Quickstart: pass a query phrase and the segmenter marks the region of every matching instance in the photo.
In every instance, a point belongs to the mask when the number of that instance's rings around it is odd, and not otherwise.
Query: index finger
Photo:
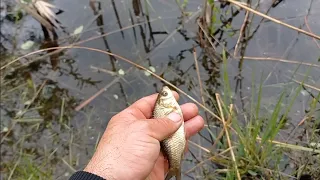
[[[158,94],[159,93],[156,93],[142,98],[137,101],[120,113],[123,114],[127,113],[131,115],[132,115],[138,119],[143,119],[147,118],[148,119],[152,117],[152,113],[155,105]],[[172,91],[176,100],[178,101],[179,97],[178,93],[176,91]]]

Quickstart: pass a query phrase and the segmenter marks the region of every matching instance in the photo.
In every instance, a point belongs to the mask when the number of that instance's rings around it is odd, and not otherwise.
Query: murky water
[[[74,49],[63,52],[59,57],[59,62],[56,68],[52,69],[52,57],[33,65],[31,76],[38,89],[46,77],[50,80],[44,86],[44,90],[21,122],[14,123],[10,119],[21,111],[32,97],[20,97],[23,88],[1,101],[1,135],[6,145],[0,149],[5,162],[21,160],[25,156],[18,156],[21,149],[37,164],[43,163],[44,171],[49,170],[48,176],[58,179],[66,179],[76,170],[83,169],[91,156],[97,142],[111,117],[141,97],[157,92],[163,84],[159,80],[151,76],[146,76],[144,72],[133,67],[129,64],[101,53],[85,50]],[[146,67],[153,66],[157,73],[201,102],[200,91],[192,51],[193,45],[196,47],[205,97],[207,105],[213,105],[211,98],[218,92],[223,94],[223,78],[220,77],[219,64],[215,64],[206,51],[197,44],[198,31],[197,18],[202,11],[202,1],[189,0],[186,10],[191,16],[183,17],[179,7],[174,1],[160,0],[142,2],[142,9],[133,9],[138,1],[104,1],[93,3],[95,8],[91,7],[88,0],[69,1],[57,0],[51,2],[66,11],[57,16],[70,34],[80,26],[85,26],[80,40],[85,40],[92,37],[115,31],[121,28],[126,29],[80,45],[110,51]],[[252,84],[257,88],[263,79],[262,110],[271,112],[285,87],[289,89],[285,98],[288,104],[294,93],[294,89],[300,84],[292,82],[291,78],[297,81],[303,81],[305,73],[310,73],[304,82],[319,89],[320,85],[320,68],[288,63],[276,61],[266,61],[248,60],[252,57],[270,57],[293,60],[319,65],[320,50],[312,38],[269,21],[260,23],[261,17],[255,16],[252,20],[251,33],[257,28],[256,32],[247,44],[242,72],[242,85],[240,90],[235,77],[239,76],[238,58],[228,57],[228,70],[231,87],[237,107],[241,112],[249,106]],[[1,30],[1,47],[9,53],[13,52],[18,56],[38,49],[44,38],[40,24],[30,16],[23,16],[18,24],[7,20],[3,14]],[[320,2],[315,0],[310,8],[310,1],[291,0],[282,2],[275,8],[270,10],[269,15],[292,25],[306,29],[305,17],[314,34],[320,34],[319,12]],[[221,15],[215,26],[217,32],[216,37],[221,43],[213,42],[220,54],[224,45],[233,54],[245,13],[242,11],[233,18],[229,13]],[[292,124],[296,125],[303,119],[311,98],[310,94],[317,96],[317,90],[308,88],[300,93],[289,115]],[[105,87],[105,91],[78,112],[73,111],[75,107],[89,98]],[[25,71],[20,70],[11,76],[16,82],[13,87],[25,81]],[[185,172],[198,162],[188,153],[184,167]],[[32,40],[36,43],[30,50],[21,50],[19,46],[28,40]],[[58,30],[59,46],[68,45],[64,38],[68,35]],[[258,10],[265,12],[270,5],[271,1],[262,1]],[[190,146],[190,150],[198,157],[202,155],[197,148]],[[192,139],[206,146],[206,141],[197,136]],[[191,102],[187,97],[181,96],[180,103]],[[121,78],[109,72],[117,72],[125,71]],[[231,23],[229,27],[223,26],[221,22],[227,20]],[[6,133],[3,128],[9,128],[13,131],[3,138]],[[33,60],[36,56],[20,61],[26,63]],[[190,173],[186,178],[197,177],[197,173]],[[6,173],[10,172],[6,166],[0,169]],[[283,131],[284,136],[288,136],[290,129]],[[11,3],[4,3],[3,8]],[[17,173],[24,174],[21,169]],[[179,28],[183,21],[184,27]],[[98,29],[97,25],[104,25]],[[97,72],[97,68],[104,69]],[[200,109],[202,116],[204,111]],[[6,7],[9,13],[10,8]]]

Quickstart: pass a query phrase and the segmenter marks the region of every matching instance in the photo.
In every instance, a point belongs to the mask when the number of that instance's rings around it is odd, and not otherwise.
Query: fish
[[[169,171],[166,176],[165,180],[168,180],[175,176],[176,180],[181,180],[181,163],[183,159],[186,145],[186,142],[184,126],[184,120],[183,122],[177,131],[169,137],[160,142],[161,150],[168,161],[169,165]],[[174,112],[178,114],[183,118],[182,111],[171,90],[167,86],[163,86],[162,90],[160,92],[157,97],[156,103],[153,112],[153,116],[156,120],[156,118],[163,118],[167,117],[170,113]]]

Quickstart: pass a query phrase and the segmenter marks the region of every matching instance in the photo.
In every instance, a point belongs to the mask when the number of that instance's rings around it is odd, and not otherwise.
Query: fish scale
[[[169,171],[165,179],[167,180],[171,179],[171,177],[175,176],[177,180],[181,180],[181,162],[183,158],[184,151],[186,143],[184,127],[184,121],[177,131],[169,137],[161,142],[161,148],[165,156],[169,162]],[[171,112],[175,112],[179,114],[183,119],[183,115],[180,107],[177,101],[176,101],[172,92],[167,86],[164,86],[158,96],[155,107],[153,113],[153,118],[163,118],[168,116]]]

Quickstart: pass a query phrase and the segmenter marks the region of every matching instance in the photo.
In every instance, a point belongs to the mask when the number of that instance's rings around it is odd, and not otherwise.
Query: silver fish
[[[186,144],[185,132],[184,128],[184,124],[183,122],[179,129],[172,135],[166,139],[161,142],[161,148],[165,156],[169,162],[169,171],[165,179],[168,180],[175,176],[177,180],[181,180],[181,162],[183,158],[184,153]],[[183,119],[183,115],[180,107],[177,101],[176,101],[172,92],[167,86],[164,86],[158,96],[153,113],[153,118],[163,118],[170,114],[171,112],[175,112],[179,114]]]

